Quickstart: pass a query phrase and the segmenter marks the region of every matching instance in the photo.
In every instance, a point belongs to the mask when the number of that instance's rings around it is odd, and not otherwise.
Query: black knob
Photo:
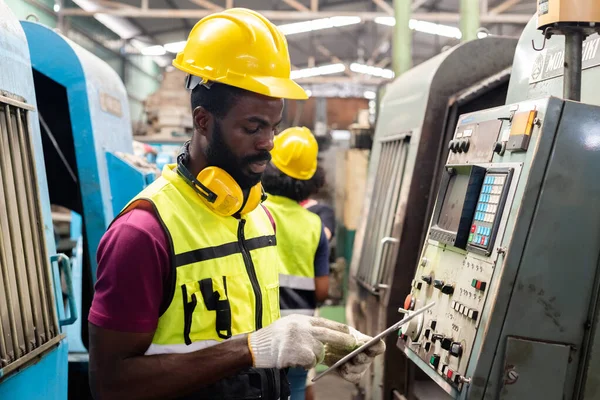
[[[429,285],[432,283],[432,277],[430,276],[422,276],[422,278],[421,279]]]
[[[463,139],[460,144],[461,150],[466,153],[469,149],[470,145],[470,142],[468,138],[467,139]]]
[[[433,284],[435,288],[440,289],[444,286],[444,282],[441,280],[437,280],[437,279],[433,281]]]
[[[506,147],[505,143],[501,142],[496,142],[494,145],[493,151],[498,154],[502,156],[504,153],[506,149]]]
[[[449,284],[446,285],[445,285],[441,288],[441,292],[445,294],[449,295],[453,294],[454,290],[454,286]]]
[[[457,342],[453,342],[450,347],[450,349],[449,351],[452,356],[456,357],[460,357],[462,354],[462,346],[461,344]]]
[[[450,140],[449,144],[448,145],[448,149],[453,152],[454,152],[454,148],[455,144],[454,140]]]
[[[450,350],[452,343],[453,342],[451,338],[443,338],[441,341],[441,345],[442,349],[446,350]]]
[[[455,148],[458,153],[462,153],[463,152],[462,145],[463,140],[461,139],[456,141]]]

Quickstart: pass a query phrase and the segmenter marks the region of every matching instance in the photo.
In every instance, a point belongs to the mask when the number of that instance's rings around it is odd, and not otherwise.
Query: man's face
[[[238,98],[235,104],[223,119],[213,118],[212,128],[207,136],[208,146],[204,149],[208,165],[220,167],[226,171],[235,179],[242,189],[247,189],[255,185],[260,181],[267,164],[271,158],[270,152],[273,147],[273,137],[278,124],[281,120],[283,109],[283,101],[259,95],[249,94]]]

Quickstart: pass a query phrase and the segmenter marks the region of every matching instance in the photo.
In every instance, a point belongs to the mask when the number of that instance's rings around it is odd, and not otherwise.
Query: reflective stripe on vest
[[[198,195],[174,170],[175,165],[168,165],[163,168],[162,176],[133,199],[123,212],[135,207],[138,201],[146,200],[153,205],[170,240],[174,287],[166,303],[147,354],[175,352],[190,352],[216,344],[226,339],[254,331],[268,325],[280,317],[276,241],[272,224],[263,208],[259,207],[239,219],[219,216],[208,209]]]
[[[280,310],[302,310],[312,316],[316,307],[314,264],[315,256],[321,236],[322,224],[319,216],[307,210],[293,200],[281,196],[269,195],[264,204],[272,214],[276,223],[277,250],[280,258]]]

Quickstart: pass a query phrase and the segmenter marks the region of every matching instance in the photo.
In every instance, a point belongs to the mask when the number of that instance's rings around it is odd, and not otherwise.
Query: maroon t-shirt
[[[163,294],[163,284],[168,281],[171,271],[168,238],[150,205],[132,210],[115,221],[101,239],[97,253],[97,281],[95,287],[95,293],[88,318],[91,323],[100,327],[120,331],[146,333],[155,331],[157,326]]]

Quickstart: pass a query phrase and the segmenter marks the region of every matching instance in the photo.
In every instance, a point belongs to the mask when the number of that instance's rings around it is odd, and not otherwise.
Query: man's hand
[[[337,373],[346,380],[357,385],[360,381],[365,371],[369,368],[375,357],[384,353],[386,347],[384,342],[381,339],[379,342],[369,347],[338,368]],[[366,343],[373,338],[369,336],[365,335],[353,328],[346,326],[349,330],[349,332],[355,339],[354,347],[348,351],[344,348],[337,348],[332,345],[327,346],[328,350],[324,360],[325,365],[330,366],[334,364],[350,352]]]
[[[371,338],[346,325],[322,318],[299,315],[289,315],[260,330],[248,335],[248,343],[252,354],[254,366],[260,368],[276,368],[299,367],[310,369],[320,363],[330,366]],[[370,365],[374,357],[382,353],[385,349],[385,344],[381,341],[339,368],[338,372],[345,379],[356,384]]]

